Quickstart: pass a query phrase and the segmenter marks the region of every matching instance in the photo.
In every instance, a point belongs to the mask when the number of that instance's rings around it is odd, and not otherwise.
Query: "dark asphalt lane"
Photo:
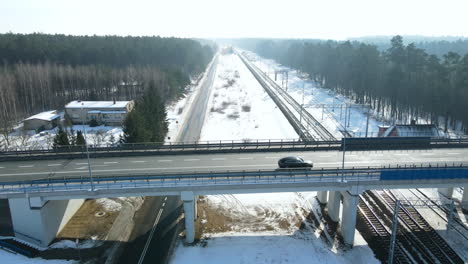
[[[264,153],[209,154],[160,156],[127,157],[115,158],[97,158],[91,160],[93,176],[118,176],[173,173],[202,172],[216,171],[272,169],[277,168],[277,160],[285,156],[300,156],[314,163],[314,168],[334,168],[341,167],[343,154],[339,151],[318,151],[314,152]],[[468,149],[436,149],[432,150],[406,150],[345,152],[345,167],[359,167],[393,165],[405,165],[436,163],[442,164],[446,163],[450,164],[455,163],[468,162]],[[0,182],[36,179],[72,177],[80,176],[88,177],[87,159],[74,160],[28,161],[6,162],[0,162]]]
[[[136,263],[142,258],[142,263],[166,263],[169,256],[167,254],[176,237],[181,226],[176,225],[176,221],[179,217],[182,211],[182,203],[179,196],[162,196],[160,197],[147,197],[144,205],[136,214],[134,219],[137,224],[133,231],[131,241],[126,244],[124,252],[119,259],[119,264]],[[155,230],[149,243],[148,239],[153,229]],[[143,250],[146,253],[142,257]]]

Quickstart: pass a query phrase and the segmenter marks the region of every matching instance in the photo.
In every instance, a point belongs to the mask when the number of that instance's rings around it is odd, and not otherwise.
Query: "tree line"
[[[214,55],[215,47],[201,45],[198,41],[187,39],[152,37],[85,36],[48,35],[44,34],[10,34],[0,34],[0,115],[0,132],[5,135],[11,132],[13,126],[26,117],[39,112],[54,109],[62,109],[67,102],[74,100],[132,100],[140,98],[150,88],[156,90],[161,99],[156,106],[164,110],[164,104],[182,95],[190,81],[202,73]]]
[[[357,103],[366,104],[380,112],[388,114],[393,120],[406,120],[423,118],[445,128],[454,127],[456,122],[462,122],[463,129],[467,132],[468,116],[466,105],[468,98],[468,54],[462,56],[454,52],[449,52],[440,58],[435,55],[430,55],[424,50],[416,47],[413,43],[404,45],[402,36],[396,36],[391,39],[390,46],[386,51],[380,51],[375,45],[358,42],[316,41],[311,42],[298,40],[260,40],[256,42],[254,50],[260,55],[309,74],[319,85],[354,99]],[[252,40],[247,43],[252,47]]]

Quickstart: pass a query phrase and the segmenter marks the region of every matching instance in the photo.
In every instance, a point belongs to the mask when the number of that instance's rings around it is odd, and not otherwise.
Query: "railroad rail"
[[[266,81],[269,85],[267,86],[272,87],[276,90],[276,94],[281,95],[288,104],[300,115],[302,115],[303,120],[308,124],[308,127],[312,128],[319,137],[317,140],[336,140],[332,133],[331,133],[316,119],[306,110],[287,92],[282,89],[279,85],[264,74],[262,74],[261,70],[256,66],[254,64],[248,63],[246,59],[240,54],[239,55],[244,62],[248,66],[251,71],[256,73],[257,75],[261,76],[261,79]]]
[[[465,263],[458,255],[445,241],[424,219],[413,206],[402,206],[398,212],[399,224],[399,233],[408,233],[411,237],[412,246],[418,245],[417,248],[420,249],[420,253],[426,262],[431,263],[454,263],[452,264]],[[369,192],[372,197],[381,201],[381,209],[387,212],[388,215],[392,215],[392,208],[394,208],[396,201],[395,197],[390,191],[382,190],[384,191]]]
[[[373,248],[379,259],[384,260],[388,259],[388,255],[390,247],[390,243],[391,231],[374,211],[368,201],[361,194],[358,209],[358,216],[365,221],[358,221],[357,228]],[[394,254],[394,259],[395,263],[407,264],[411,262],[407,252],[404,248],[401,241],[397,241],[396,244]]]

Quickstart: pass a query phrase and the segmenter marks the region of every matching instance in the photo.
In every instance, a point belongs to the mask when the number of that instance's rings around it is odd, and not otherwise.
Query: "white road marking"
[[[6,168],[4,167],[0,167],[0,169]]]
[[[114,172],[139,171],[154,171],[171,170],[175,169],[173,167],[169,167],[157,168],[153,167],[151,168],[140,168],[118,169],[94,170],[93,169],[93,173]],[[184,170],[199,169],[222,168],[238,168],[238,165],[222,165],[218,166],[202,166],[182,167],[178,167],[179,171],[176,172],[181,172]],[[0,176],[20,176],[35,175],[39,175],[50,174],[49,170],[44,172],[19,173],[0,174]],[[270,164],[251,164],[241,165],[244,167],[265,167],[276,166],[276,164]],[[82,173],[82,171],[58,171],[54,174],[63,174],[78,173]],[[347,164],[352,162],[346,162]],[[87,168],[86,166],[82,168]],[[80,167],[76,169],[81,169]]]
[[[172,162],[172,160],[158,160],[158,162]]]
[[[48,164],[49,167],[57,166],[61,166],[61,164]]]
[[[24,168],[30,168],[35,166],[33,165],[21,165],[23,166],[19,166],[17,167]]]
[[[80,167],[78,168],[75,169],[82,170],[87,169],[89,167]]]
[[[184,161],[198,161],[201,159],[184,159]]]
[[[462,153],[460,153],[447,153],[447,155],[458,155]]]
[[[251,160],[254,158],[250,157],[241,158],[243,157],[237,159],[242,160]]]
[[[119,163],[115,161],[113,162],[104,162],[104,164],[114,164]]]
[[[75,165],[87,165],[89,163],[75,163]]]
[[[436,154],[432,153],[422,153],[421,155],[427,156],[434,155]]]
[[[165,202],[161,205],[164,207],[165,206]]]
[[[156,227],[160,219],[161,215],[163,211],[163,209],[160,209],[156,219],[154,223],[147,241],[145,245],[142,253],[138,262],[138,264],[141,264],[143,261],[147,251],[150,243],[154,234]]]
[[[167,197],[165,197],[164,201],[168,200],[167,199]]]
[[[147,161],[145,161],[130,161],[133,163],[143,163]]]
[[[214,161],[219,160],[226,160],[226,158],[213,158],[210,160],[216,160]]]

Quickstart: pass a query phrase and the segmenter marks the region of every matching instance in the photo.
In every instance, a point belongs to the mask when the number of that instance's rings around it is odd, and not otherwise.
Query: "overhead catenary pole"
[[[388,258],[388,262],[389,264],[393,264],[393,260],[395,247],[396,238],[398,223],[398,213],[400,205],[400,201],[398,200],[396,200],[393,217],[392,224],[392,230],[390,244],[389,254]]]

